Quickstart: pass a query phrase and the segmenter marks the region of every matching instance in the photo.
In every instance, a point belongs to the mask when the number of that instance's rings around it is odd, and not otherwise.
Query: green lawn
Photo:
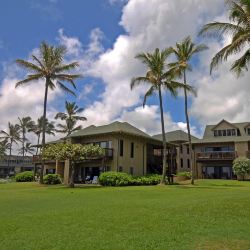
[[[84,187],[71,189],[61,186],[53,187],[39,186],[38,184],[22,183],[0,184],[0,249],[110,249],[213,249],[250,249],[250,182],[226,181],[200,181],[193,187],[187,185],[109,188],[97,187]]]

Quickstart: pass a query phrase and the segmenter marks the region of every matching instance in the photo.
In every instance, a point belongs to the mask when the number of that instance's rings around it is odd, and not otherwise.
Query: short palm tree
[[[31,131],[32,132],[37,135],[37,143],[36,156],[38,153],[39,147],[41,135],[43,130],[43,117],[41,117],[37,119],[37,121]],[[51,135],[55,136],[55,127],[53,122],[49,122],[47,118],[46,117],[45,124],[45,132],[47,135]]]
[[[88,118],[79,115],[84,109],[77,106],[75,102],[73,102],[71,103],[66,101],[65,104],[66,113],[61,112],[57,113],[55,117],[55,119],[60,119],[63,121],[65,121],[65,124],[59,124],[57,125],[59,129],[56,131],[62,133],[67,134],[67,136],[71,134],[71,133],[81,129],[83,127],[80,125],[77,126],[77,122],[80,121],[86,121],[87,119]]]
[[[10,143],[9,145],[8,140],[4,139],[4,140],[0,142],[0,158],[6,155],[6,151],[9,149]]]
[[[211,73],[216,66],[223,61],[227,61],[228,57],[232,55],[240,53],[244,51],[243,55],[240,56],[231,66],[231,71],[235,72],[239,77],[245,70],[247,72],[250,61],[250,0],[228,0],[227,2],[229,9],[229,22],[219,22],[217,21],[209,23],[203,26],[202,30],[200,31],[200,35],[211,35],[215,36],[220,37],[224,34],[228,34],[232,36],[231,42],[223,48],[214,56],[210,65],[210,69]]]
[[[171,47],[171,51],[176,57],[177,61],[168,65],[180,76],[183,76],[184,85],[187,86],[187,81],[186,74],[188,70],[192,70],[192,68],[190,62],[194,55],[208,48],[207,46],[203,44],[195,45],[192,41],[190,37],[186,37],[184,40],[179,43],[176,43],[176,47]],[[194,174],[195,176],[194,169],[192,159],[192,143],[191,139],[190,126],[188,110],[188,103],[187,88],[184,88],[185,110],[186,121],[187,125],[188,135],[190,154],[191,156],[190,167],[192,174],[191,183],[194,184]],[[194,91],[191,92],[194,93]]]
[[[27,141],[26,134],[26,133],[31,131],[34,127],[35,123],[36,122],[32,121],[31,117],[24,117],[22,118],[18,117],[19,123],[18,125],[22,134],[22,151],[23,149],[22,155],[24,158],[25,154],[25,142]]]
[[[20,149],[19,150],[19,154],[21,154],[25,156],[27,156],[27,154],[28,154],[32,155],[35,151],[34,147],[30,142],[26,142],[22,148]]]
[[[163,105],[162,98],[162,90],[164,89],[170,92],[173,96],[177,96],[177,88],[182,88],[185,86],[182,84],[174,81],[174,75],[173,71],[167,71],[167,65],[166,61],[171,52],[168,48],[161,51],[157,48],[153,53],[142,53],[138,54],[135,58],[139,59],[142,63],[146,65],[147,69],[146,75],[133,78],[131,81],[131,89],[138,85],[143,84],[147,84],[151,86],[145,94],[143,102],[143,107],[146,103],[146,99],[150,96],[155,92],[158,93],[161,118],[161,124],[163,143],[163,163],[161,184],[166,184],[166,175],[167,153],[167,145],[165,132],[164,117]]]
[[[18,125],[16,124],[11,124],[9,121],[8,126],[8,130],[7,132],[3,130],[0,131],[0,139],[4,140],[5,142],[9,144],[9,156],[13,155],[12,154],[12,151],[13,143],[18,144],[19,141],[21,140],[20,135],[20,129]]]
[[[63,59],[66,52],[65,48],[61,46],[55,47],[43,42],[40,47],[40,55],[38,56],[32,55],[33,62],[29,62],[21,59],[17,59],[16,63],[20,66],[32,73],[25,79],[16,83],[16,87],[22,86],[35,81],[42,79],[44,80],[45,86],[44,102],[43,111],[43,119],[42,142],[42,147],[45,148],[45,138],[46,130],[45,130],[48,92],[49,90],[53,91],[57,86],[63,90],[69,93],[74,94],[74,92],[65,85],[64,82],[69,83],[74,89],[76,88],[74,80],[75,80],[81,76],[78,74],[68,74],[67,72],[78,67],[78,63],[74,62],[69,64],[64,64]],[[41,174],[40,179],[40,183],[43,183],[43,179],[44,161],[42,161]]]

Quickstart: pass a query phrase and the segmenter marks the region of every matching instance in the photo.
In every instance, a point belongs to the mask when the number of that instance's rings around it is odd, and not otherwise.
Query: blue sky
[[[85,108],[84,114],[88,119],[84,126],[92,124],[103,124],[117,120],[127,121],[152,134],[160,131],[158,100],[157,96],[150,98],[145,109],[141,108],[142,98],[145,88],[137,89],[131,93],[129,86],[131,77],[143,74],[146,70],[134,58],[135,54],[142,51],[152,51],[155,47],[163,48],[173,45],[189,34],[197,42],[206,42],[211,49],[196,57],[193,61],[193,71],[188,76],[190,83],[197,88],[198,98],[189,98],[193,134],[201,135],[205,123],[215,123],[224,118],[234,121],[246,119],[250,113],[242,108],[242,99],[245,93],[235,93],[234,88],[228,90],[228,82],[233,84],[235,77],[228,73],[227,65],[221,67],[213,78],[209,74],[209,63],[213,54],[228,41],[226,37],[221,41],[197,39],[197,32],[204,23],[218,19],[225,19],[224,0],[203,1],[197,0],[179,1],[165,0],[76,0],[72,1],[62,0],[10,0],[1,2],[0,29],[0,91],[2,96],[0,100],[0,114],[3,118],[0,123],[0,127],[4,128],[8,121],[16,122],[18,116],[32,115],[36,118],[41,115],[43,95],[43,83],[35,83],[25,89],[17,90],[13,88],[15,82],[25,75],[15,65],[13,61],[17,58],[28,59],[30,54],[35,52],[42,40],[54,44],[67,46],[68,52],[66,57],[67,61],[76,60],[80,62],[80,71],[85,77],[78,81],[78,97],[75,99],[58,91],[50,94],[48,115],[52,120],[57,110],[63,110],[65,100],[74,100],[80,106]],[[166,126],[167,130],[180,129],[185,129],[184,104],[182,94],[176,101],[164,93],[164,103]],[[245,87],[247,80],[247,76],[242,78],[238,84]],[[239,114],[235,112],[240,109],[244,110]],[[218,105],[222,106],[217,110]]]

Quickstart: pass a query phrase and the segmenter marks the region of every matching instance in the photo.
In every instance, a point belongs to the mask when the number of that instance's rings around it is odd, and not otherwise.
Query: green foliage
[[[105,172],[100,175],[99,179],[99,183],[104,186],[128,186],[132,179],[132,176],[127,174],[128,173],[114,172],[110,171],[112,172]]]
[[[57,174],[49,174],[45,175],[43,180],[44,182],[44,184],[54,185],[56,184],[60,184],[62,183],[61,180],[60,176]]]
[[[189,179],[191,179],[192,173],[187,171],[188,172],[180,172],[176,174],[176,176],[185,177]]]
[[[233,170],[236,175],[242,177],[244,180],[245,175],[249,173],[250,173],[250,159],[249,159],[245,157],[239,157],[235,159],[233,163]]]
[[[91,158],[99,157],[103,155],[104,155],[104,151],[101,147],[92,145],[71,144],[69,143],[57,143],[59,144],[55,144],[47,145],[44,150],[44,159],[65,160],[70,160],[73,162],[75,162]]]
[[[159,175],[150,175],[144,176],[134,177],[126,173],[116,172],[104,172],[106,173],[102,173],[99,178],[99,183],[104,186],[131,186],[150,185],[155,185],[159,184],[161,180],[161,176]]]
[[[32,182],[33,180],[33,172],[31,171],[27,171],[19,173],[15,176],[15,178],[16,182]]]

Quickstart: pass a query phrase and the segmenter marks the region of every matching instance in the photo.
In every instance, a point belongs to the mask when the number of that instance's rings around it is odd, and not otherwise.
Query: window
[[[238,128],[237,131],[237,136],[241,136],[240,130]]]
[[[183,168],[183,159],[181,157],[181,168]]]
[[[131,145],[131,149],[130,156],[132,158],[134,158],[134,143],[132,141]]]
[[[236,129],[232,129],[232,136],[235,136],[236,135],[235,130]]]
[[[183,146],[181,144],[180,149],[180,153],[183,153]]]
[[[232,134],[232,133],[231,129],[228,129],[227,132],[227,136],[231,136]]]
[[[132,167],[130,167],[130,175],[133,175],[134,171],[134,168]]]
[[[247,129],[248,135],[250,135],[250,128]]]
[[[187,154],[189,154],[189,146],[187,146]]]
[[[218,130],[218,136],[222,136],[222,131],[220,130]]]
[[[118,170],[119,172],[123,172],[123,167],[121,166],[119,166]]]
[[[223,136],[226,136],[227,134],[226,130],[223,130],[222,134],[223,132]]]
[[[120,156],[123,156],[123,140],[120,140],[120,149],[119,147],[120,152]]]
[[[190,168],[190,159],[187,159],[187,167]]]

